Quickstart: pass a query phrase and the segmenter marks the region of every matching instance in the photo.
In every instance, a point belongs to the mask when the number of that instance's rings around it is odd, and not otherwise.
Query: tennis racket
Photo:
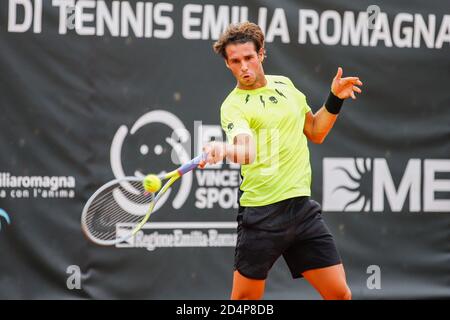
[[[110,181],[98,189],[88,200],[83,209],[81,219],[81,225],[83,232],[89,240],[96,244],[107,246],[115,245],[128,240],[136,234],[144,225],[149,219],[157,203],[174,182],[183,175],[198,167],[204,167],[205,164],[206,154],[202,154],[191,160],[177,169],[165,174],[158,175],[161,181],[168,180],[162,187],[156,195],[145,191],[143,184],[143,178],[135,177],[126,177]],[[120,198],[125,196],[139,208],[145,207],[144,213],[129,213],[131,208],[127,208],[121,203]]]

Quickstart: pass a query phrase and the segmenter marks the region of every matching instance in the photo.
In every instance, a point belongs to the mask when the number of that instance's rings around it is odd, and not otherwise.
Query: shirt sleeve
[[[223,105],[221,109],[221,125],[226,134],[228,143],[233,144],[235,137],[240,134],[248,134],[252,136],[252,132],[250,128],[249,122],[240,108],[234,105]]]
[[[300,91],[297,89],[293,83],[289,78],[285,77],[285,79],[288,84],[295,93],[296,97],[297,95],[299,106],[301,111],[305,114],[311,111],[311,109],[307,102],[306,96]]]
[[[299,90],[295,89],[297,92],[299,99],[299,101],[300,107],[303,113],[305,114],[311,111],[311,109],[307,102],[306,96],[301,92]]]

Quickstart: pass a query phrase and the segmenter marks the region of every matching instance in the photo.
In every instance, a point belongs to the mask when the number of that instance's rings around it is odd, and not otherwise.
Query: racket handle
[[[203,166],[204,168],[204,164],[206,157],[206,153],[202,153],[202,154],[194,158],[188,162],[177,169],[177,170],[180,175],[181,176],[186,173],[200,166]]]

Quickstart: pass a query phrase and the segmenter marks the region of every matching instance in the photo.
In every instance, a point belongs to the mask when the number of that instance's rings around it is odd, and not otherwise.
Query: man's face
[[[259,52],[256,52],[255,46],[253,42],[245,42],[247,43],[228,44],[225,50],[227,58],[226,60],[226,64],[233,74],[239,83],[241,88],[248,89],[254,89],[260,82],[264,75],[262,64],[264,57],[264,50],[262,47]]]

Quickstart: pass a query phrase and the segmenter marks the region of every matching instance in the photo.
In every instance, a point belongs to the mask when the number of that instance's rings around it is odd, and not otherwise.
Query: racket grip
[[[198,166],[202,166],[204,162],[206,159],[206,153],[202,153],[202,154],[194,158],[188,162],[177,169],[178,173],[180,174],[180,176],[198,167]]]

